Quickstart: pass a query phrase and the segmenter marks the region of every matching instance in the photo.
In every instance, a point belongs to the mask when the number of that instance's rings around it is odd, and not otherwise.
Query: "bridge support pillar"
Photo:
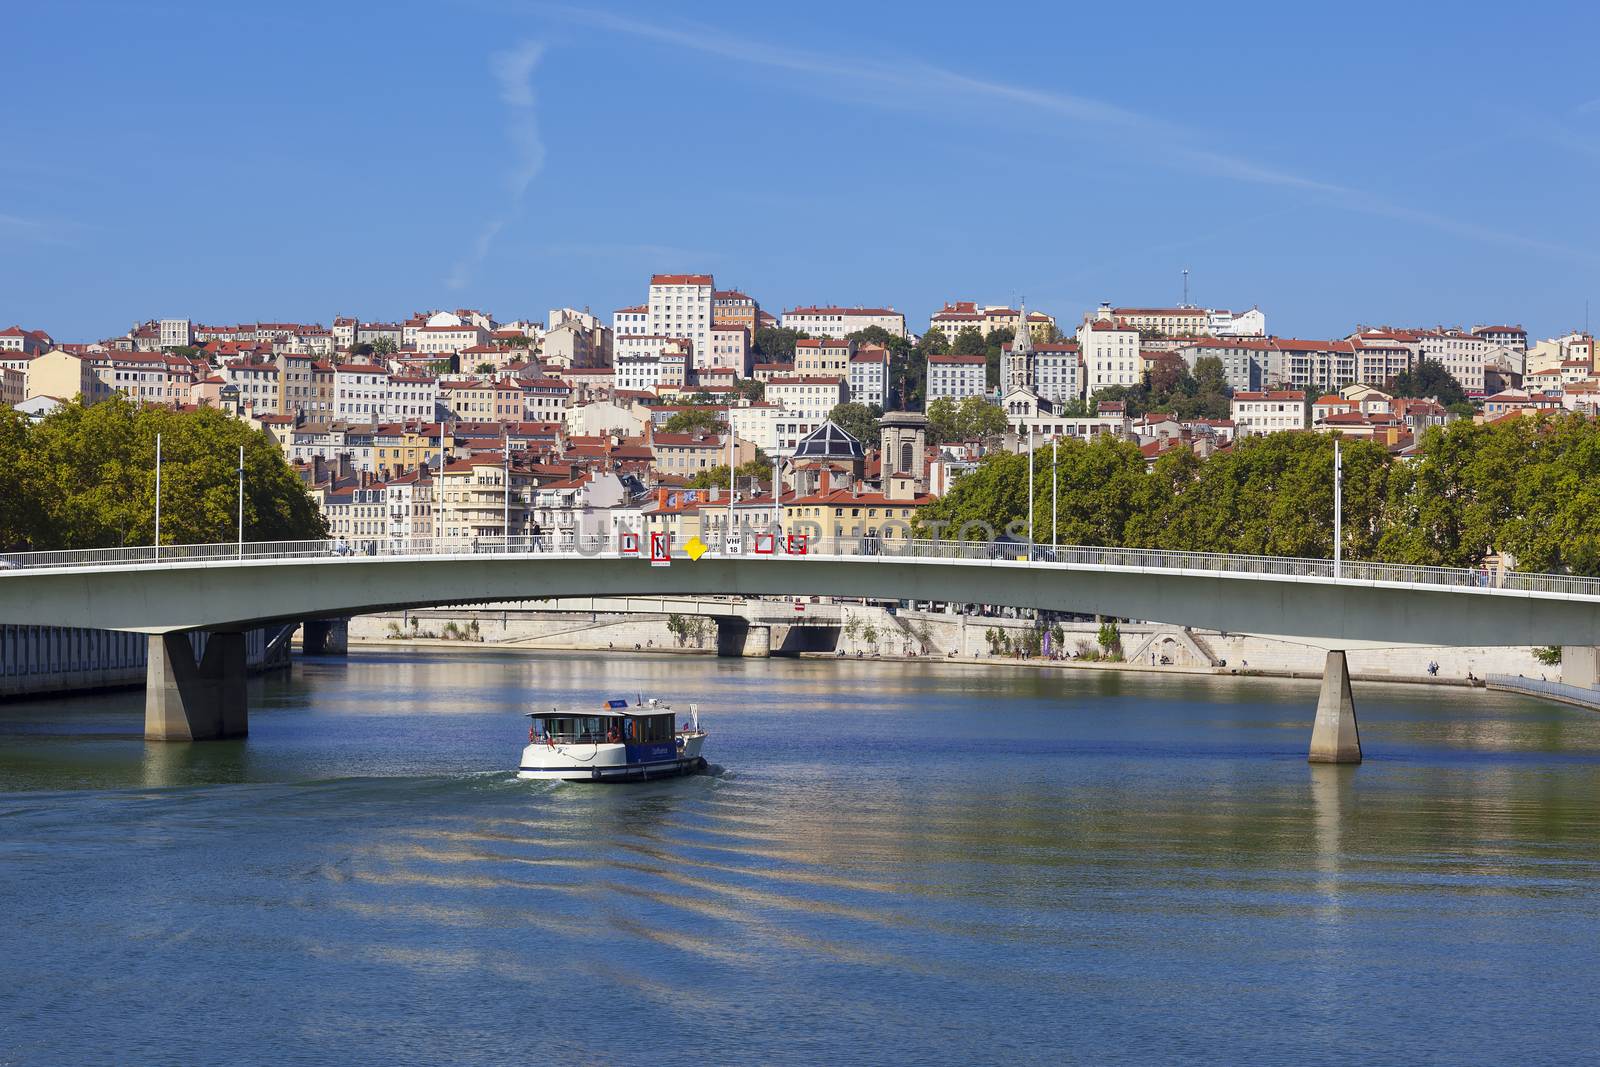
[[[348,619],[326,619],[322,620],[307,620],[302,625],[302,651],[304,655],[338,656],[348,655]]]
[[[1592,646],[1563,646],[1561,666],[1562,682],[1568,685],[1589,688],[1600,688],[1600,650]]]
[[[1362,755],[1345,651],[1328,651],[1307,761],[1314,763],[1361,763]]]
[[[745,619],[717,619],[717,653],[718,657],[741,658],[768,658],[771,653],[771,627],[764,625],[751,625]]]
[[[145,739],[161,741],[196,741],[247,736],[248,730],[245,635],[241,632],[217,632],[209,634],[202,656],[197,664],[191,639],[185,632],[149,636],[148,644],[145,722]]]

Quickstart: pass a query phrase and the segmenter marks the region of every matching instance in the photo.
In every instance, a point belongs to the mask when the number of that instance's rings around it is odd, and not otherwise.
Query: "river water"
[[[1316,684],[930,664],[574,655],[509,656],[371,651],[252,682],[251,738],[241,743],[145,745],[137,691],[0,707],[0,1063],[973,1063],[1537,1063],[1591,1059],[1600,1041],[1593,982],[1600,956],[1600,716],[1494,693],[1356,684],[1366,763],[1350,769],[1304,763]],[[510,774],[527,732],[521,709],[641,693],[701,706],[714,775],[625,787],[524,783]]]

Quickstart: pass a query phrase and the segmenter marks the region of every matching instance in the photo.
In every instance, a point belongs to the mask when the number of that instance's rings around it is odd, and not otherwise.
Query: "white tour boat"
[[[697,705],[690,705],[690,716],[678,727],[672,706],[653,699],[630,705],[624,700],[610,700],[597,709],[552,709],[546,712],[530,712],[529,741],[522,754],[518,778],[576,781],[612,781],[641,780],[702,772],[707,766],[701,752],[706,734],[699,726]]]

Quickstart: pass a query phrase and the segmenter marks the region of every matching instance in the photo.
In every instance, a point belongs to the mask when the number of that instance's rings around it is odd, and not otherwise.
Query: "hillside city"
[[[620,529],[668,532],[676,543],[725,529],[730,519],[745,529],[808,521],[832,537],[905,537],[909,520],[990,454],[1103,435],[1137,444],[1150,465],[1174,449],[1211,457],[1249,436],[1286,431],[1332,433],[1377,444],[1404,459],[1426,429],[1463,418],[1489,422],[1543,412],[1596,413],[1600,395],[1592,335],[1581,331],[1533,342],[1522,326],[1427,327],[1359,326],[1342,339],[1311,340],[1273,336],[1261,309],[1099,306],[1069,320],[1028,308],[947,301],[920,332],[892,307],[799,306],[774,315],[746,292],[718,288],[709,274],[656,274],[642,303],[614,310],[608,323],[586,309],[554,308],[541,320],[504,321],[474,309],[440,310],[386,323],[337,314],[330,325],[276,322],[209,325],[181,317],[143,321],[121,336],[81,344],[18,325],[0,331],[0,400],[36,420],[73,401],[90,404],[120,395],[137,404],[222,410],[271,436],[321,508],[331,536],[356,544],[499,537],[608,538]]]

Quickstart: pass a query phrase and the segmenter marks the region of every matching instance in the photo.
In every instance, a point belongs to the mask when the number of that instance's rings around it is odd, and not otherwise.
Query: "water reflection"
[[[502,1062],[515,1053],[594,1062],[1117,1060],[1264,1062],[1380,1059],[1505,1062],[1557,1057],[1600,1036],[1583,1000],[1600,923],[1600,717],[1502,695],[1357,685],[1367,763],[1355,769],[1304,762],[1316,683],[977,669],[954,665],[486,655],[446,658],[394,652],[307,663],[293,675],[252,682],[251,738],[207,745],[144,744],[139,693],[0,707],[0,892],[13,909],[0,980],[15,995],[0,1010],[0,1058],[70,1063],[51,1041],[66,1025],[86,1048],[112,1041],[131,1062],[277,1059]],[[721,775],[617,788],[520,782],[509,772],[526,732],[522,709],[638,693],[700,703]],[[250,1002],[253,1012],[195,1011],[199,1001],[150,997],[150,988],[203,990],[205,1004]],[[568,1026],[559,1004],[602,1005],[595,1026]]]

